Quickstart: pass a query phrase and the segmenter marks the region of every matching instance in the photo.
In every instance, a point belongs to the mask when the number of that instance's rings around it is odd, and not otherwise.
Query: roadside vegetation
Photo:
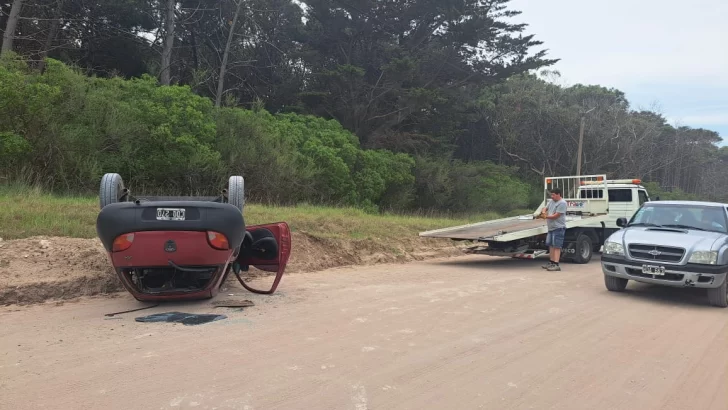
[[[20,185],[0,185],[0,289],[0,304],[24,304],[112,293],[122,290],[121,284],[111,270],[104,250],[96,236],[95,223],[99,210],[98,198],[91,195],[62,195],[47,193],[38,187],[32,188]],[[455,256],[463,254],[458,245],[449,241],[417,237],[420,231],[498,218],[501,214],[489,213],[460,216],[429,214],[410,215],[385,212],[376,214],[352,207],[329,207],[301,204],[293,206],[281,206],[249,204],[244,207],[247,225],[285,221],[291,226],[293,237],[293,250],[286,272],[293,273],[316,271],[345,266],[385,263],[399,263],[430,258]]]
[[[371,214],[355,208],[336,208],[301,204],[296,206],[281,206],[246,204],[245,211],[246,225],[279,221],[288,222],[293,231],[318,238],[352,240],[391,240],[416,238],[420,231],[493,219],[500,217],[496,212],[457,217],[434,214],[409,215],[388,213],[380,214]],[[95,224],[99,209],[98,198],[90,196],[62,196],[45,193],[40,189],[14,185],[0,187],[0,237],[6,240],[27,238],[37,236],[52,236],[82,238],[96,238]],[[531,213],[529,210],[517,210],[505,215]]]
[[[420,0],[395,5],[367,2],[367,13],[337,2],[276,0],[263,2],[222,0],[205,7],[185,1],[136,0],[124,2],[108,0],[46,2],[38,0],[19,0],[0,5],[0,30],[4,30],[0,68],[0,183],[37,186],[55,194],[93,196],[103,173],[118,172],[135,192],[179,194],[214,193],[230,175],[244,175],[248,200],[252,203],[291,206],[302,204],[363,210],[368,213],[461,214],[508,213],[515,209],[531,208],[543,199],[542,180],[546,176],[575,174],[582,116],[584,121],[582,174],[606,173],[610,178],[639,178],[672,195],[685,195],[701,199],[728,200],[728,147],[719,147],[721,137],[714,131],[670,124],[660,112],[630,105],[624,93],[607,85],[567,84],[552,67],[558,60],[520,18],[509,0],[456,0],[446,11]]]

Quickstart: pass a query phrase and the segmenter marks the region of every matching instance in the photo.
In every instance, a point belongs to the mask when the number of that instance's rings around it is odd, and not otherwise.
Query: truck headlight
[[[718,252],[714,251],[697,251],[693,252],[688,262],[689,263],[701,264],[714,265],[717,263]]]
[[[617,242],[607,241],[604,244],[604,253],[608,255],[624,255],[624,248],[622,244]]]

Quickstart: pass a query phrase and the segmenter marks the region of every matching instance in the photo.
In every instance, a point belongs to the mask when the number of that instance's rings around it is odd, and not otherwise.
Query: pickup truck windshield
[[[728,221],[724,210],[720,207],[714,207],[702,205],[683,204],[677,205],[666,205],[646,204],[636,212],[628,226],[655,226],[671,228],[728,233]]]

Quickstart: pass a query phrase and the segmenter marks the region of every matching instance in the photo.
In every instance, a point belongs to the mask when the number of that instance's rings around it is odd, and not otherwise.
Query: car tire
[[[101,209],[110,204],[117,203],[124,190],[124,185],[122,177],[117,173],[107,173],[101,179],[99,195],[99,204]]]
[[[593,255],[593,244],[591,239],[588,235],[580,234],[577,238],[575,244],[575,252],[572,258],[573,262],[577,264],[585,264],[589,263]]]
[[[621,278],[607,275],[604,275],[604,279],[606,287],[609,291],[616,292],[622,292],[625,290],[628,283],[628,279]]]
[[[708,297],[709,301],[712,306],[724,308],[728,307],[728,277],[726,277],[723,282],[721,286],[717,288],[712,288],[708,289]]]
[[[228,202],[238,208],[242,213],[244,206],[245,201],[244,194],[244,178],[241,176],[231,176],[229,179],[227,196],[228,194]]]

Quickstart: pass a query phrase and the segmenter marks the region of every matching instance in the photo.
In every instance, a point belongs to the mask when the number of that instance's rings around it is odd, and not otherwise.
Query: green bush
[[[244,175],[247,195],[250,200],[267,203],[295,203],[306,200],[312,189],[311,185],[313,170],[299,151],[296,142],[274,131],[275,118],[265,110],[257,112],[233,108],[222,108],[215,113],[217,130],[216,150],[220,153],[226,172],[232,175]]]
[[[384,151],[362,150],[355,136],[341,127],[337,122],[314,117],[294,114],[273,115],[262,110],[256,112],[234,108],[224,108],[217,112],[217,147],[228,171],[245,175],[248,193],[254,200],[288,204],[303,202],[358,206],[374,210],[382,201],[401,202],[401,192],[410,192],[414,179],[412,172],[414,161],[408,156]]]
[[[468,163],[442,159],[417,157],[416,180],[417,197],[426,199],[421,204],[424,208],[437,209],[449,209],[453,214],[467,213],[506,212],[516,209],[522,209],[529,206],[534,188],[515,177],[517,169],[486,162],[474,162]]]
[[[32,152],[32,146],[26,139],[12,132],[0,132],[0,162],[5,167],[10,169],[14,168],[18,169]]]
[[[454,191],[451,198],[452,208],[459,211],[470,210],[477,212],[505,212],[515,209],[525,208],[529,204],[530,187],[513,176],[514,169],[486,162],[468,164],[457,162],[451,169],[451,179],[454,185]]]
[[[230,175],[244,175],[248,198],[256,202],[286,204],[303,203],[355,206],[367,211],[427,209],[456,213],[506,212],[529,204],[532,188],[515,177],[515,170],[485,162],[465,163],[436,158],[414,157],[385,150],[366,150],[361,148],[358,138],[335,121],[307,115],[289,114],[274,115],[262,109],[214,108],[210,100],[197,95],[187,86],[159,86],[154,78],[147,75],[134,79],[88,77],[57,61],[49,60],[44,75],[33,72],[18,58],[4,58],[0,65],[0,174],[6,180],[20,179],[59,192],[94,193],[104,172],[119,172],[135,193],[184,194],[216,194]]]
[[[128,184],[144,189],[148,188],[185,192],[218,179],[222,168],[219,154],[213,147],[216,137],[211,101],[193,94],[188,87],[158,87],[155,79],[148,76],[133,80],[89,78],[56,61],[50,59],[44,75],[31,74],[8,65],[0,66],[0,108],[9,113],[0,123],[0,131],[21,134],[31,149],[29,163],[33,180],[52,189],[87,191],[95,189],[102,174],[106,172],[118,172],[125,176]],[[3,162],[1,172],[10,175],[9,163]]]
[[[249,197],[266,202],[287,203],[307,202],[358,206],[375,211],[381,203],[402,205],[411,199],[414,161],[411,157],[386,151],[370,151],[361,149],[357,138],[335,121],[293,114],[274,115],[262,110],[253,111],[234,108],[214,109],[210,100],[194,94],[189,87],[160,87],[155,79],[147,75],[131,80],[87,77],[57,61],[49,60],[43,75],[32,72],[19,59],[4,59],[0,67],[0,106],[4,113],[0,121],[0,175],[17,179],[18,164],[24,164],[32,182],[54,190],[94,192],[103,173],[119,172],[134,191],[187,194],[216,192],[231,174],[244,174]]]
[[[647,190],[650,196],[650,199],[654,201],[658,196],[662,200],[698,200],[697,195],[690,194],[683,191],[679,188],[671,191],[667,191],[660,186],[657,182],[648,182],[643,184]]]

